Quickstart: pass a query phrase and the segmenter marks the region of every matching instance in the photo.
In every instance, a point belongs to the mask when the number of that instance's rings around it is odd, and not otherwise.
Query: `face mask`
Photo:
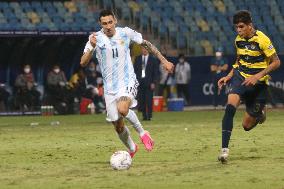
[[[24,68],[24,72],[27,74],[28,73],[30,73],[30,68]]]
[[[59,73],[60,71],[60,69],[54,69],[55,74],[56,73]]]
[[[185,61],[183,60],[185,59],[181,58],[180,57],[179,62],[183,63]]]
[[[90,71],[95,71],[95,68],[94,67],[90,67],[89,70]]]
[[[222,55],[222,53],[221,52],[217,52],[215,53],[216,57],[221,57]]]

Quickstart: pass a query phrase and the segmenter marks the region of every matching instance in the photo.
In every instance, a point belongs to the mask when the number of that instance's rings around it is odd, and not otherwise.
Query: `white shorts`
[[[136,80],[131,86],[123,88],[117,93],[115,94],[106,94],[104,95],[105,99],[107,115],[107,120],[112,121],[117,121],[121,116],[118,111],[117,107],[117,103],[120,98],[121,97],[126,96],[124,97],[128,97],[131,99],[131,103],[130,108],[137,106],[137,101],[135,98],[137,94],[137,89],[139,84]]]

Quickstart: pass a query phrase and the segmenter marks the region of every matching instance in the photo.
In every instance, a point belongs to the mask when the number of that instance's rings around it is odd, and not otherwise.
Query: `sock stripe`
[[[230,132],[231,133],[233,131],[227,130],[222,130],[222,132]]]

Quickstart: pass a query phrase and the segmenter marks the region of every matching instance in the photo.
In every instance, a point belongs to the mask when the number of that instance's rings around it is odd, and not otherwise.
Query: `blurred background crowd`
[[[52,105],[58,114],[76,113],[80,111],[82,104],[94,103],[96,113],[104,112],[105,108],[103,98],[103,84],[99,67],[94,56],[91,63],[84,69],[79,67],[79,60],[88,37],[91,32],[100,30],[98,19],[100,9],[111,9],[117,15],[119,26],[128,26],[142,33],[144,38],[149,40],[157,46],[165,56],[176,64],[174,74],[168,74],[159,66],[159,62],[145,51],[133,43],[131,52],[137,77],[140,83],[138,98],[140,102],[138,109],[143,112],[143,119],[151,119],[151,112],[147,112],[152,106],[152,96],[164,96],[164,99],[173,98],[184,98],[184,105],[212,105],[216,107],[225,104],[226,91],[217,92],[216,81],[230,70],[235,58],[234,40],[236,35],[232,22],[232,16],[236,10],[245,9],[251,11],[255,26],[270,37],[281,59],[284,51],[284,0],[178,0],[174,1],[164,0],[49,0],[42,1],[35,0],[1,0],[0,8],[0,111],[38,111],[42,105]],[[272,75],[270,86],[270,102],[273,106],[283,102],[283,95],[284,85],[282,68]],[[144,69],[146,75],[141,75]]]

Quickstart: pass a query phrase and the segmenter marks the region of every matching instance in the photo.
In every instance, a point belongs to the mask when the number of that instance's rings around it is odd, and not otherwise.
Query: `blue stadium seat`
[[[55,7],[50,7],[46,9],[46,12],[51,16],[53,16],[57,14],[57,11]]]
[[[34,9],[37,13],[44,12],[45,12],[43,7],[39,6],[41,7],[35,7]]]
[[[177,48],[180,49],[185,49],[187,46],[187,39],[185,35],[178,35],[177,38]]]
[[[42,5],[45,9],[53,8],[53,6],[51,2],[49,1],[44,1],[43,0]]]
[[[195,32],[194,39],[202,40],[202,39],[210,41],[213,46],[229,40],[234,40],[236,35],[232,23],[232,16],[237,9],[247,9],[251,11],[255,26],[271,37],[273,41],[277,40],[277,48],[283,48],[284,45],[279,45],[284,41],[278,40],[274,37],[284,38],[284,1],[280,0],[226,0],[222,1],[226,7],[226,11],[223,13],[217,11],[213,1],[203,0],[198,1],[194,0],[182,0],[178,1],[162,0],[150,1],[152,0],[138,0],[134,1],[139,5],[139,11],[133,13],[128,1],[124,0],[101,0],[93,2],[101,8],[113,8],[117,11],[120,9],[121,19],[135,25],[145,31],[149,32],[160,39],[173,41],[175,46],[191,48],[196,45],[196,53],[202,53],[204,49],[197,43],[195,44],[190,40]],[[21,28],[26,29],[45,30],[54,31],[58,29],[66,31],[82,31],[80,30],[90,31],[99,30],[100,26],[97,23],[100,11],[97,9],[89,9],[89,4],[85,1],[74,1],[77,10],[74,14],[66,8],[65,2],[59,1],[22,1],[0,2],[0,29],[6,30],[11,29],[20,30]],[[204,19],[208,24],[210,28],[210,32],[201,32],[197,24],[197,19]],[[27,12],[34,12],[40,17],[40,22],[35,25],[31,23],[27,17]],[[229,52],[234,52],[229,47]]]
[[[64,19],[63,21],[62,18],[58,17],[53,17],[52,20],[54,24],[58,26],[64,23]]]
[[[44,23],[41,23],[37,25],[38,30],[41,31],[48,31],[49,29],[48,25]]]
[[[3,10],[8,9],[10,7],[8,3],[6,2],[0,2],[0,9]]]
[[[158,28],[158,34],[160,38],[160,40],[169,40],[167,39],[168,37],[168,29],[166,25],[162,23],[161,22]]]
[[[32,6],[30,7],[37,8],[42,7],[41,3],[37,1],[32,1],[30,5]]]

